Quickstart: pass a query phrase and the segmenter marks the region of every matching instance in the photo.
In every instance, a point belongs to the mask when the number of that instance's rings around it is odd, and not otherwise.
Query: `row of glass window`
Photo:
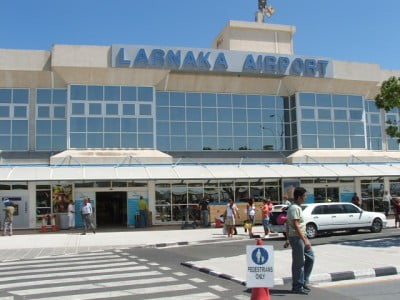
[[[108,101],[103,103],[99,102],[95,103],[90,103],[73,101],[71,104],[71,115],[75,116],[80,115],[101,115],[108,116],[106,115],[129,116],[142,115],[147,116],[152,115],[152,104],[141,104],[132,102],[130,103],[126,102],[114,103]]]
[[[299,124],[301,124],[301,134],[329,134],[337,136],[344,135],[364,135],[365,131],[364,130],[364,122],[335,122],[313,121],[303,121]]]
[[[89,118],[81,117],[71,117],[70,120],[70,133],[81,132],[118,132],[122,133],[127,132],[132,132],[149,133],[153,134],[153,118],[111,118],[93,117]]]
[[[275,110],[276,109],[281,110],[289,108],[289,98],[285,97],[268,95],[255,95],[233,94],[200,93],[184,92],[156,92],[156,101],[157,107],[196,107],[233,108],[251,108],[255,109],[266,108]]]
[[[303,108],[301,111],[301,115],[302,119],[317,120],[315,119],[324,120],[333,120],[335,121],[340,120],[359,121],[363,119],[363,110],[359,110],[351,109],[347,110],[341,109],[323,109],[317,108]]]
[[[37,89],[36,92],[36,103],[39,104],[51,104],[66,105],[67,103],[67,90],[65,89]]]
[[[28,106],[26,105],[20,105],[11,104],[7,105],[0,105],[0,118],[13,118],[18,119],[22,118],[23,119],[27,119],[28,115]]]
[[[313,107],[326,107],[347,108],[364,108],[364,104],[362,96],[350,95],[326,94],[304,93],[299,93],[299,106],[303,108],[308,106]]]
[[[16,134],[10,135],[6,135],[0,134],[0,149],[6,151],[27,151],[28,149],[28,135],[14,135]]]
[[[350,148],[361,149],[365,148],[365,136],[335,136],[329,135],[325,136],[321,135],[302,135],[301,140],[302,148],[313,148],[336,149]]]
[[[29,89],[19,88],[0,88],[0,103],[5,103],[24,104],[28,104],[29,102]]]
[[[77,148],[81,149],[90,148],[154,148],[153,134],[122,133],[70,133],[70,148]]]
[[[69,85],[70,96],[70,100],[79,100],[100,101],[104,100],[113,101],[146,101],[153,102],[154,98],[154,88],[152,87],[119,86],[112,86],[90,85]]]

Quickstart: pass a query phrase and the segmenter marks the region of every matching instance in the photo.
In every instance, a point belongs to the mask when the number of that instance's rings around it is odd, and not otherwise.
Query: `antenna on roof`
[[[267,2],[267,0],[258,0],[258,10],[255,14],[255,21],[259,23],[264,23],[265,21],[265,17],[271,17],[275,12],[275,8],[270,5],[268,7]]]

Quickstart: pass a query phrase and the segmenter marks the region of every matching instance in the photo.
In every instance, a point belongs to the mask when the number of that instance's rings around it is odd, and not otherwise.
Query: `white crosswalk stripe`
[[[28,299],[61,300],[108,299],[117,299],[121,297],[132,299],[144,299],[165,300],[173,299],[182,300],[186,299],[203,300],[222,299],[211,290],[206,290],[198,285],[200,281],[194,280],[190,281],[183,277],[168,272],[171,268],[164,268],[157,263],[131,256],[113,251],[75,255],[66,255],[49,258],[43,258],[0,263],[0,289],[1,293],[0,300]]]

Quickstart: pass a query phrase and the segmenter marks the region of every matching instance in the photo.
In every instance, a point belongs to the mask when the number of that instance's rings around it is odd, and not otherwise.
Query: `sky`
[[[199,48],[210,48],[213,40],[229,20],[254,21],[254,14],[257,9],[257,0],[68,0],[0,0],[0,48],[15,49],[31,49],[50,50],[53,44],[95,45],[110,45],[114,44],[168,46]],[[268,4],[273,6],[277,12],[266,22],[276,24],[295,25],[297,30],[294,37],[294,52],[298,55],[325,57],[333,60],[352,61],[378,64],[384,69],[400,70],[399,48],[400,44],[399,30],[400,26],[400,0],[268,0]]]

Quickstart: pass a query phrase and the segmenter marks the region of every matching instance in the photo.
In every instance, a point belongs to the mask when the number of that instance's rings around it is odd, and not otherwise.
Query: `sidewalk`
[[[173,229],[167,230],[153,230],[133,231],[105,232],[89,233],[85,235],[80,235],[80,231],[62,231],[55,233],[44,233],[20,232],[12,237],[6,236],[0,238],[0,261],[31,258],[44,256],[74,254],[83,252],[103,250],[115,248],[152,247],[163,247],[168,246],[191,245],[208,242],[213,243],[249,239],[244,234],[228,240],[220,228],[213,228],[190,230]],[[313,246],[316,258],[311,282],[318,282],[396,274],[400,273],[400,266],[397,262],[400,249],[400,239],[396,237],[365,241],[347,242],[340,244],[332,244]],[[201,261],[181,262],[185,265],[196,269],[200,269],[204,272],[230,279],[243,284],[246,279],[246,261],[245,254],[233,257],[222,257]],[[291,250],[280,250],[275,252],[275,284],[283,284],[291,275]],[[389,228],[394,226],[394,220],[389,218],[388,223]],[[256,231],[262,231],[260,226]],[[263,242],[268,245],[268,239]]]

